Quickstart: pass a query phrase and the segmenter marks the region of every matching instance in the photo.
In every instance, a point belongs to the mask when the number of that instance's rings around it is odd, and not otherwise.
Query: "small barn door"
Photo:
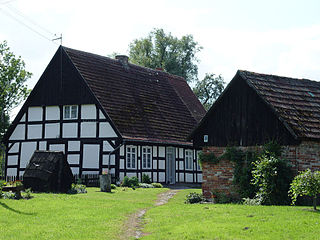
[[[166,152],[166,183],[173,184],[175,184],[175,148],[173,147],[167,147]]]

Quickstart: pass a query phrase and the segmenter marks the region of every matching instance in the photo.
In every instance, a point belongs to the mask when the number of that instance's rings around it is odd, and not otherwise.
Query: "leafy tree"
[[[25,64],[21,57],[17,57],[12,53],[7,45],[7,41],[3,41],[5,42],[0,43],[0,101],[0,142],[9,124],[9,112],[28,96],[29,92],[26,86],[25,82],[31,77],[31,73],[25,70]]]
[[[182,36],[180,39],[171,35],[171,33],[165,33],[163,29],[153,29],[146,38],[136,39],[129,45],[129,58],[132,63],[155,69],[156,68],[162,68],[169,73],[181,76],[185,78],[189,82],[197,79],[198,70],[196,54],[203,48],[194,40],[192,35]]]
[[[292,182],[290,187],[289,194],[291,196],[292,200],[292,204],[295,204],[296,201],[298,196],[308,196],[313,197],[313,207],[316,211],[317,196],[320,192],[320,171],[316,171],[312,172],[309,168],[296,176]]]
[[[225,83],[223,77],[220,75],[216,76],[215,74],[211,73],[206,73],[206,74],[203,80],[197,82],[194,88],[193,87],[193,91],[205,108],[207,110],[209,109],[216,99],[217,99],[224,89],[224,85]]]

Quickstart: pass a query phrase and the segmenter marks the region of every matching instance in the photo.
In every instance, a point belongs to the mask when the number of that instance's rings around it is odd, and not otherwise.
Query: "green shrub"
[[[149,176],[150,175],[144,174],[142,176],[142,183],[151,184],[152,182]]]
[[[246,205],[261,205],[261,203],[262,199],[260,198],[243,198],[243,204]]]
[[[31,188],[26,189],[24,191],[23,198],[26,199],[31,199],[32,197],[31,192],[32,194]]]
[[[205,201],[203,195],[195,192],[190,192],[192,193],[189,193],[186,197],[185,203],[187,204],[191,204],[198,203]]]
[[[134,187],[138,186],[139,182],[138,178],[137,177],[133,177],[129,178],[128,176],[125,176],[122,182],[121,186],[124,187]]]
[[[156,188],[163,188],[163,185],[160,183],[152,183],[153,187]]]
[[[3,192],[2,194],[2,197],[5,199],[17,199],[17,198],[16,194],[11,191],[7,192]]]
[[[71,188],[68,193],[71,194],[76,194],[87,193],[86,186],[81,184],[73,184],[72,183]]]
[[[295,177],[292,182],[290,187],[289,194],[290,195],[292,200],[292,204],[295,204],[296,201],[298,196],[308,196],[313,197],[313,204],[314,210],[316,210],[317,200],[317,195],[320,194],[320,171],[316,171],[312,172],[309,168]]]
[[[288,192],[293,175],[292,171],[291,166],[288,161],[279,158],[274,154],[264,154],[260,157],[258,157],[258,160],[253,163],[253,168],[252,175],[253,177],[252,184],[259,188],[255,198],[261,199],[261,203],[265,205],[282,205],[289,204]]]
[[[225,204],[226,203],[237,203],[241,200],[235,195],[231,194],[227,194],[223,192],[214,191],[213,193],[212,191],[212,197],[213,195],[215,199],[215,203]]]
[[[111,189],[116,189],[118,187],[114,184],[111,184]]]
[[[151,184],[143,183],[139,183],[139,187],[142,188],[153,188],[155,187]]]

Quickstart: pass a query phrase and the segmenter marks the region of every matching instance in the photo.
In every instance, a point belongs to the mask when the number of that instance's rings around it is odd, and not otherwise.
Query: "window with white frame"
[[[202,151],[197,151],[197,169],[198,171],[202,171],[201,165],[199,160],[199,156],[201,152]]]
[[[127,146],[126,149],[126,165],[127,169],[136,169],[136,165],[137,155],[136,147],[134,146]]]
[[[151,169],[151,160],[152,162],[151,153],[151,147],[142,147],[142,168],[145,169]]]
[[[78,116],[78,106],[76,105],[67,105],[69,106],[64,106],[64,119],[76,119]]]
[[[185,169],[188,170],[192,170],[193,168],[193,151],[191,150],[186,150],[185,153]]]

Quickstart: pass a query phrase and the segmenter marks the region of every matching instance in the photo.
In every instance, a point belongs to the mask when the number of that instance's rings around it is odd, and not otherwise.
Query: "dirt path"
[[[145,214],[150,208],[145,208],[147,209],[142,209],[129,216],[129,217],[124,226],[124,234],[119,238],[125,240],[132,238],[138,239],[144,236],[148,235],[148,233],[144,233],[142,232],[143,226],[143,218]],[[165,192],[160,194],[159,194],[157,199],[154,205],[155,207],[163,205],[167,203],[169,199],[173,197],[179,190],[169,190]]]

